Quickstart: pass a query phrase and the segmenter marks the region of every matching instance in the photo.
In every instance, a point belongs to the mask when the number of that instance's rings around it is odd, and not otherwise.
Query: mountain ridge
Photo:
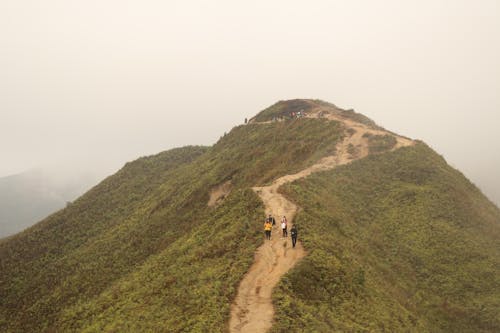
[[[356,123],[351,120],[335,107],[333,111],[322,108],[317,110],[313,108],[307,110],[301,109],[299,117],[319,118],[338,121],[344,125],[345,136],[343,140],[337,144],[335,154],[325,157],[315,164],[295,174],[282,176],[268,186],[253,188],[266,206],[266,211],[277,216],[288,216],[289,227],[293,226],[293,220],[299,208],[279,193],[280,187],[285,184],[304,178],[314,173],[333,169],[338,166],[348,164],[356,160],[364,158],[371,152],[378,152],[381,148],[380,144],[374,145],[374,142],[381,142],[378,138],[383,138],[382,150],[386,149],[395,150],[401,147],[413,145],[413,141],[397,136],[395,137],[366,121]],[[269,242],[271,246],[264,244],[257,250],[254,263],[241,282],[237,295],[232,307],[230,325],[230,332],[245,332],[268,331],[272,324],[274,313],[271,298],[272,290],[279,280],[303,258],[307,255],[300,242],[291,252],[287,248],[287,242],[275,241],[279,236],[279,228],[276,229],[272,238]],[[293,117],[295,111],[290,111],[281,106],[279,118],[283,116],[283,109]],[[268,272],[264,283],[261,277]],[[277,116],[272,115],[275,122]]]
[[[330,156],[339,156],[339,143],[358,132],[348,126],[371,128],[372,135],[358,137],[365,143],[361,148],[353,144],[344,147],[348,155],[366,154],[366,157],[330,171],[324,170],[286,184],[278,191],[301,208],[296,216],[299,234],[308,255],[280,280],[271,297],[276,313],[271,332],[310,330],[322,332],[340,330],[445,331],[458,328],[465,332],[492,332],[500,327],[493,308],[498,304],[498,289],[493,278],[500,251],[493,241],[498,234],[499,211],[475,187],[421,142],[395,150],[399,138],[354,113],[305,100],[304,104],[313,105],[301,118],[290,114],[286,104],[259,114],[246,125],[236,126],[213,146],[179,148],[128,163],[120,171],[106,179],[68,207],[22,233],[0,243],[0,329],[7,332],[36,331],[148,331],[169,330],[182,332],[229,331],[230,310],[240,284],[252,264],[255,252],[263,243],[261,229],[266,207],[252,188],[268,186],[281,177],[300,172]],[[427,282],[433,279],[445,284],[450,265],[468,252],[477,254],[479,249],[484,252],[482,260],[473,266],[469,262],[450,277],[453,288],[444,288],[446,296]],[[437,239],[454,250],[441,253],[439,243],[431,242],[432,256],[421,251],[421,240],[432,240],[432,234],[422,226],[435,223],[441,229]],[[214,205],[208,206],[211,190],[229,182],[232,188]],[[418,302],[395,296],[415,293],[409,266],[419,274]],[[477,282],[461,308],[454,297],[467,289],[472,280]],[[371,240],[358,226],[369,223],[375,239]],[[393,286],[382,278],[389,267],[394,273],[387,274],[390,282],[399,277],[403,280]],[[406,236],[407,244],[390,237],[386,230]],[[406,211],[405,224],[395,224],[390,216],[401,216]],[[459,199],[467,205],[460,209],[447,197]],[[440,263],[433,270],[425,265],[426,259]],[[462,235],[463,247],[455,246],[456,235]],[[460,224],[468,219],[475,221],[466,228]],[[441,311],[444,298],[450,311]],[[404,256],[389,256],[392,251],[400,251]],[[488,246],[476,242],[477,238],[487,240]],[[405,313],[401,318],[390,316],[395,312]],[[295,99],[292,108],[301,108]],[[473,279],[490,276],[488,281]],[[383,236],[386,244],[376,240]],[[429,306],[421,302],[428,298]]]

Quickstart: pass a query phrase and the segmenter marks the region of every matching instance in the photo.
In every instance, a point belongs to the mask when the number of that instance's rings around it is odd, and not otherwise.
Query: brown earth
[[[211,207],[215,206],[221,203],[224,199],[230,192],[232,188],[232,186],[231,181],[227,181],[215,187],[210,190],[209,199],[209,200],[207,204],[210,208]]]
[[[277,224],[273,228],[271,240],[267,240],[256,250],[254,262],[240,284],[237,295],[232,305],[229,326],[230,332],[266,332],[272,325],[274,314],[271,296],[273,289],[280,279],[286,273],[302,258],[307,254],[300,242],[300,236],[296,247],[292,249],[290,237],[282,239],[279,224],[284,214],[287,218],[289,229],[291,228],[293,219],[298,209],[296,205],[277,192],[279,187],[286,183],[306,177],[312,173],[331,169],[365,157],[369,154],[368,140],[363,135],[367,133],[375,135],[392,135],[398,140],[393,150],[404,146],[413,145],[413,141],[386,131],[372,128],[368,126],[340,116],[337,111],[331,112],[326,108],[319,107],[308,112],[306,117],[315,118],[324,118],[344,123],[346,136],[342,142],[338,143],[335,155],[323,158],[317,163],[295,174],[286,175],[275,180],[271,185],[262,187],[254,187],[253,189],[260,197],[264,203],[267,214],[272,214],[276,219]]]

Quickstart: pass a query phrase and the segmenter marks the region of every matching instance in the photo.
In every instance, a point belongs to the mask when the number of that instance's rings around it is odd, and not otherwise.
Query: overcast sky
[[[344,1],[260,1],[213,0],[209,1],[93,0],[0,0],[0,177],[40,166],[58,166],[69,171],[76,167],[107,175],[137,157],[188,144],[212,145],[221,134],[278,100],[296,98],[318,98],[363,113],[388,129],[426,142],[464,173],[499,205],[500,197],[500,2],[496,0]]]

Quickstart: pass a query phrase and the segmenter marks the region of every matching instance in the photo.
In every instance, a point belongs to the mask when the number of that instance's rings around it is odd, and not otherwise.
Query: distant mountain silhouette
[[[40,169],[37,169],[15,175],[0,178],[0,238],[8,236],[20,231],[34,224],[59,209],[64,208],[67,202],[73,200],[79,196],[90,187],[95,179],[91,177],[84,178],[80,175],[71,180],[66,179],[62,180],[57,180],[52,176]]]

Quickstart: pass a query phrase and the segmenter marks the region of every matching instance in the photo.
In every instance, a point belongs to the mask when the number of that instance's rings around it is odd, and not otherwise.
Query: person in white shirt
[[[285,216],[284,215],[281,222],[281,226],[283,233],[283,237],[287,237],[287,220]]]

